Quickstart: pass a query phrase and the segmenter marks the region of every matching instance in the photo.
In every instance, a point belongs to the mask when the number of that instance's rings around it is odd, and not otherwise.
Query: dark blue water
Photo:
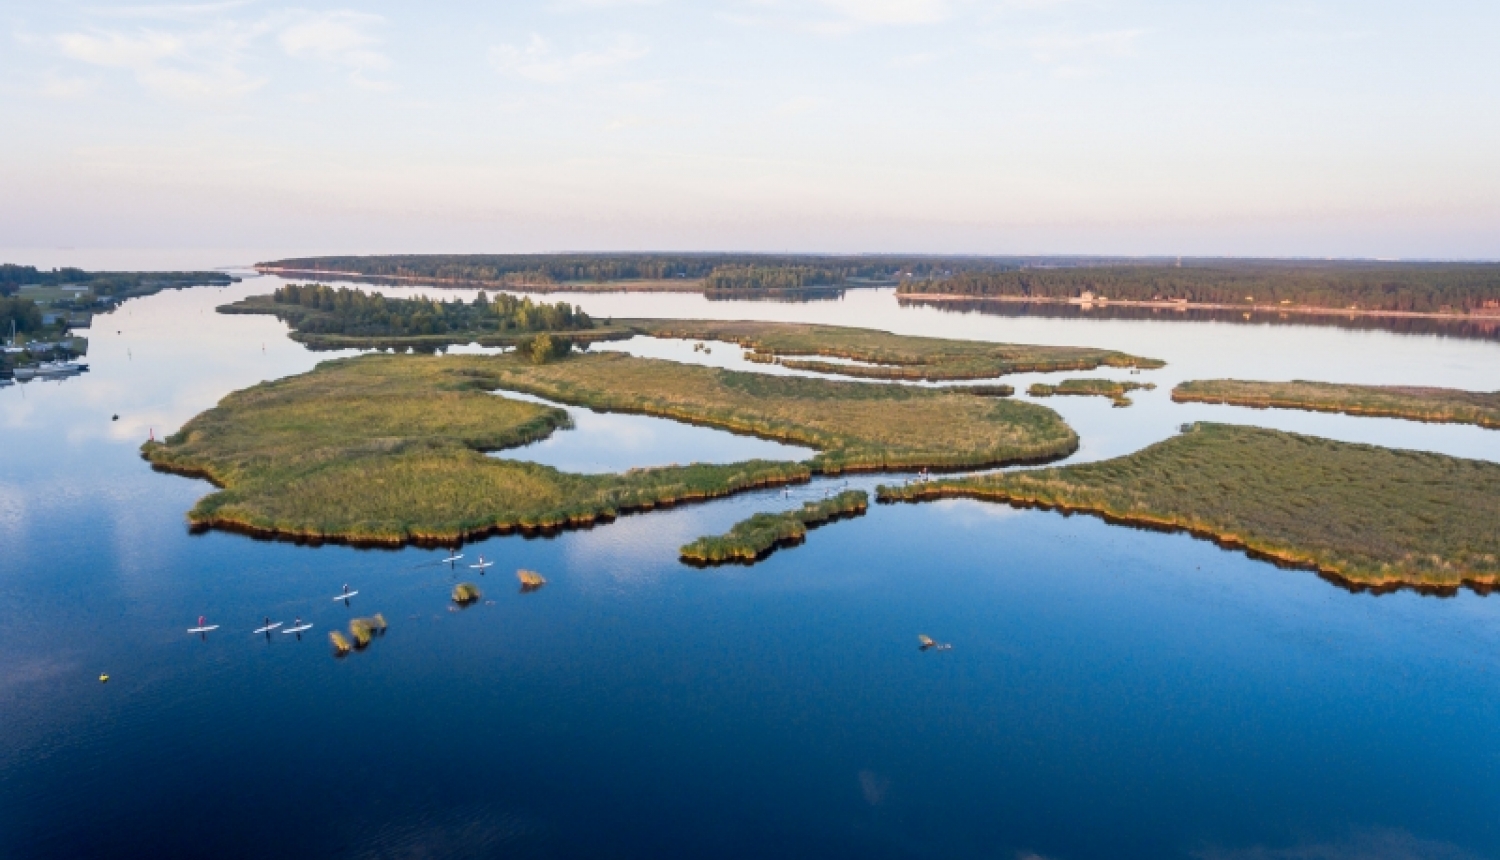
[[[185,530],[183,514],[209,486],[149,470],[134,453],[140,437],[173,429],[232,389],[314,364],[271,320],[196,313],[220,297],[193,290],[130,303],[117,336],[96,325],[90,375],[0,392],[0,856],[662,857],[1123,858],[1500,857],[1500,829],[1491,816],[1500,787],[1500,597],[1350,594],[1304,571],[1280,569],[1195,539],[974,502],[873,507],[866,516],[830,525],[753,567],[687,568],[675,548],[757,511],[793,507],[842,481],[655,512],[548,539],[496,538],[463,549],[497,562],[483,577],[435,564],[443,553],[302,546]],[[1320,330],[1341,349],[1428,359],[1429,381],[1477,388],[1500,346]],[[367,650],[335,660],[325,633],[378,610],[391,628]],[[1142,335],[1049,320],[1078,342],[1147,336],[1166,347],[1198,337],[1194,323],[1161,324]],[[1171,407],[1100,410],[1123,448],[1149,436]],[[1500,442],[1412,424],[1434,448],[1470,445],[1497,459]],[[316,624],[303,640],[249,634],[265,616]],[[457,577],[479,581],[485,600],[451,612],[448,593]],[[513,571],[526,566],[549,578],[541,591],[521,595]],[[203,640],[185,633],[200,614],[223,626]],[[917,633],[954,643],[951,652],[919,652]],[[330,599],[346,582],[361,592],[348,608]],[[1350,418],[1318,426],[1378,433]],[[1091,401],[1057,401],[1060,410],[1093,410]],[[891,328],[910,320],[890,300]]]

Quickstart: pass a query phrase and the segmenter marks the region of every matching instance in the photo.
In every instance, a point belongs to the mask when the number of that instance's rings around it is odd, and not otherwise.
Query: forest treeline
[[[276,289],[272,297],[274,304],[300,309],[305,312],[277,312],[299,332],[364,336],[402,336],[443,334],[453,332],[506,332],[579,331],[593,328],[596,324],[586,313],[566,302],[544,304],[502,293],[492,300],[482,291],[471,304],[461,300],[439,301],[426,298],[396,299],[360,290],[317,284],[291,284]]]
[[[46,286],[75,285],[88,287],[98,297],[125,298],[153,293],[168,288],[202,285],[227,285],[239,279],[221,272],[91,272],[71,267],[40,271],[37,267],[0,263],[0,295],[12,295],[21,287],[33,285]]]
[[[33,333],[43,329],[43,317],[40,309],[34,301],[25,298],[0,296],[0,338],[9,338],[13,330],[18,333]]]
[[[784,290],[823,286],[835,286],[846,282],[846,275],[839,269],[821,266],[753,266],[732,265],[716,267],[704,280],[705,290]]]
[[[1194,303],[1299,305],[1319,307],[1412,312],[1469,312],[1500,309],[1500,264],[1334,263],[1279,261],[1196,263],[1180,266],[1130,265],[1031,268],[994,272],[959,272],[949,276],[904,279],[897,292],[908,295],[935,294],[981,297],[1004,296],[1055,299],[1078,298],[1088,291],[1101,298],[1130,301],[1185,301]]]
[[[706,279],[721,269],[809,269],[821,272],[820,278],[894,280],[904,277],[922,278],[962,271],[998,271],[1023,265],[1021,258],[949,257],[850,255],[699,254],[563,254],[350,256],[295,258],[256,264],[261,267],[293,271],[340,273],[376,278],[427,279],[466,283],[512,285],[631,280]]]

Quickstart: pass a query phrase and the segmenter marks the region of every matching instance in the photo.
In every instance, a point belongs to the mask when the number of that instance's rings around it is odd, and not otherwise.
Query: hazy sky
[[[257,253],[671,249],[1287,255],[1500,258],[1500,2],[1111,2],[1107,0],[700,0],[562,0],[527,2],[117,4],[8,0],[0,12],[0,248],[215,248]]]

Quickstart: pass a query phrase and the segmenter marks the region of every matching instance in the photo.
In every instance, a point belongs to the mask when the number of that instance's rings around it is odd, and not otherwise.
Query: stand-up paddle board
[[[451,563],[455,562],[464,558],[463,554],[457,554],[444,559],[443,559],[441,563]]]
[[[187,632],[192,633],[203,633],[215,630],[219,628],[219,625],[211,625],[207,626],[201,626],[193,628],[189,628]]]
[[[313,624],[306,624],[286,629],[282,631],[285,634],[292,634],[304,632],[312,628]]]
[[[482,570],[494,565],[494,562],[485,562],[481,560],[479,563],[468,566],[472,569],[478,569]]]
[[[284,622],[276,622],[257,629],[252,634],[257,634],[266,633],[272,630],[274,630],[282,626]]]
[[[357,590],[344,593],[333,598],[335,602],[351,598],[359,593]]]

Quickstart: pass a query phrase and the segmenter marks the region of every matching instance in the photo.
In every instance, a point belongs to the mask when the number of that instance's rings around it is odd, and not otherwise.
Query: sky
[[[230,264],[296,254],[684,250],[1017,254],[1200,255],[1500,259],[1500,3],[1487,2],[1203,2],[1083,0],[596,0],[285,3],[256,0],[177,4],[5,0],[0,18],[0,257],[54,265],[104,248],[127,254],[166,249]]]

